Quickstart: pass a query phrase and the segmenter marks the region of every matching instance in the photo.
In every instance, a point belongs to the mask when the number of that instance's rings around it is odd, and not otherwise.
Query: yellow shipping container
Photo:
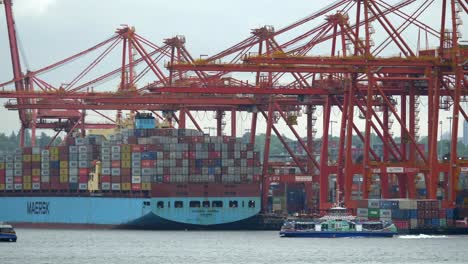
[[[0,184],[0,190],[5,190],[5,184]]]
[[[125,191],[129,191],[131,188],[131,183],[122,183],[122,185],[121,189]]]
[[[31,190],[31,185],[32,185],[29,181],[28,183],[23,182],[23,190]]]
[[[58,161],[59,159],[59,155],[57,154],[51,154],[50,156],[50,160],[53,161]]]
[[[68,183],[68,175],[60,175],[59,179],[60,183]]]
[[[53,155],[57,155],[58,157],[59,152],[58,147],[50,147],[49,152],[51,156]]]
[[[41,155],[39,154],[33,154],[32,157],[32,161],[35,162],[40,162],[41,160]]]
[[[131,151],[131,146],[127,144],[122,144],[121,147],[121,152],[122,154],[126,153],[130,153]]]
[[[32,169],[32,176],[41,176],[41,169]]]
[[[23,162],[31,162],[32,158],[32,156],[30,155],[23,155]]]
[[[68,171],[69,171],[67,168],[63,169],[65,168],[61,168],[60,171],[60,175],[68,175]]]
[[[151,183],[142,183],[142,190],[151,190]]]
[[[31,181],[31,176],[23,176],[23,183],[27,182],[30,183]]]
[[[131,168],[131,161],[127,160],[123,160],[121,163],[122,168],[127,169]]]
[[[5,168],[5,163],[0,163],[0,170],[6,169]]]
[[[60,161],[60,168],[65,168],[63,169],[68,168],[68,161]]]
[[[131,153],[122,153],[121,156],[121,160],[124,161],[130,161],[131,159]]]

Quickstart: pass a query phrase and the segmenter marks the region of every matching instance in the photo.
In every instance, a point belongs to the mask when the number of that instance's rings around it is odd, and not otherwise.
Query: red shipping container
[[[119,171],[121,171],[121,175],[124,176],[130,176],[131,174],[131,169],[129,168],[123,168]]]
[[[121,180],[119,176],[112,176],[111,178],[111,182],[114,183],[121,183]]]
[[[166,182],[166,183],[170,181],[170,176],[168,175],[164,175],[163,177],[163,181]]]
[[[240,153],[240,157],[243,159],[247,158],[247,152],[245,151],[241,151]]]
[[[0,184],[5,184],[6,182],[5,176],[1,176],[0,174]]]
[[[121,182],[131,182],[131,176],[127,175],[123,176],[121,176]]]
[[[254,165],[254,160],[252,159],[248,159],[247,162],[247,166],[249,167],[253,167]]]
[[[255,182],[259,182],[261,178],[261,176],[259,175],[255,175],[254,177],[253,175],[253,179]]]
[[[14,179],[14,183],[18,183],[18,184],[22,183],[22,177],[20,176],[15,176]]]
[[[196,152],[195,151],[191,151],[189,154],[189,158],[191,159],[195,159],[196,157]]]
[[[184,159],[188,159],[190,157],[190,153],[188,152],[184,152],[183,151],[182,156]]]
[[[111,176],[103,176],[105,175],[101,176],[101,182],[110,182],[110,180]]]
[[[40,181],[40,176],[32,176],[32,182],[35,183],[39,183]]]
[[[141,146],[139,145],[132,145],[132,152],[137,152],[135,153],[140,152],[141,152]]]
[[[133,183],[131,187],[133,191],[140,191],[141,189],[141,183]]]
[[[118,160],[115,160],[111,161],[111,167],[114,168],[120,168],[121,166],[121,162]]]
[[[33,162],[31,163],[32,169],[41,169],[41,162]]]
[[[87,183],[89,178],[88,177],[87,175],[80,175],[79,178],[79,183]]]
[[[219,152],[212,151],[211,153],[210,151],[208,155],[209,159],[215,159],[220,157],[221,156]]]
[[[22,165],[24,171],[24,169],[28,170],[31,170],[32,166],[31,162],[23,162]]]
[[[155,165],[155,161],[151,160],[142,160],[141,163],[142,168],[153,168]]]
[[[163,159],[170,159],[170,152],[163,152]]]
[[[3,176],[7,175],[6,174],[5,170],[0,170],[0,177]]]
[[[31,155],[32,153],[32,148],[30,147],[24,147],[23,150],[23,154],[26,155]]]
[[[88,176],[89,172],[89,169],[87,168],[80,168],[79,171],[79,175],[82,176]]]
[[[59,155],[59,160],[62,161],[66,161],[70,158],[69,157],[68,153],[62,153],[62,151]]]
[[[58,189],[58,185],[60,184],[59,177],[51,177],[50,180],[51,185],[52,189]]]
[[[151,145],[147,145],[147,150],[151,152],[157,151],[157,146],[153,144]]]

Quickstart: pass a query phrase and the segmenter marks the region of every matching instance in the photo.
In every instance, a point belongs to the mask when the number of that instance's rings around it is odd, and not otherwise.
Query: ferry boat
[[[377,220],[375,221],[358,221],[355,216],[348,214],[347,209],[339,206],[336,206],[331,208],[328,214],[315,221],[314,220],[308,221],[287,220],[283,225],[280,232],[280,237],[305,237],[328,238],[353,237],[392,237],[397,234],[397,228],[390,222]]]
[[[17,237],[16,233],[14,229],[11,225],[2,223],[0,221],[0,241],[16,242],[17,241]]]

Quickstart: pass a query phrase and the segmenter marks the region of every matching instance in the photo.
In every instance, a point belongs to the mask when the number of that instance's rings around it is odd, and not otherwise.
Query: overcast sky
[[[213,55],[250,36],[250,29],[272,24],[278,29],[309,15],[332,1],[302,0],[291,0],[287,2],[268,0],[201,0],[197,1],[181,0],[162,1],[158,0],[99,0],[14,0],[14,14],[20,41],[29,69],[37,69],[87,48],[111,36],[119,25],[124,24],[135,26],[137,33],[160,45],[164,39],[177,35],[185,35],[187,42],[187,47],[194,57],[204,54]],[[2,5],[0,13],[0,56],[2,60],[0,76],[1,82],[11,79],[12,75],[4,11]],[[1,109],[2,124],[0,131],[8,133],[19,128],[18,114]],[[426,16],[439,17],[437,10],[429,12]],[[339,122],[339,111],[334,111],[332,117]],[[407,37],[407,41],[414,44],[416,37]],[[249,127],[245,121],[239,131]],[[444,112],[441,117],[448,123],[444,118],[450,113]],[[464,31],[464,38],[468,37],[468,32]],[[22,60],[24,70],[26,61]],[[335,135],[337,135],[337,126],[335,126]],[[422,124],[423,130],[428,125]]]

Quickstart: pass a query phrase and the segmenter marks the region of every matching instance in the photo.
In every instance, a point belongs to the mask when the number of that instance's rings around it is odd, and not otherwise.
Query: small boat
[[[14,229],[11,225],[0,222],[0,241],[16,242],[17,241],[17,237],[16,233]]]
[[[286,220],[281,229],[280,234],[281,237],[307,237],[328,238],[351,237],[392,237],[397,234],[397,229],[394,224],[388,221],[380,221],[382,220],[370,221],[366,220],[362,221],[356,219],[356,217],[348,213],[346,208],[338,206],[335,206],[330,209],[328,214],[316,220],[306,221]]]

